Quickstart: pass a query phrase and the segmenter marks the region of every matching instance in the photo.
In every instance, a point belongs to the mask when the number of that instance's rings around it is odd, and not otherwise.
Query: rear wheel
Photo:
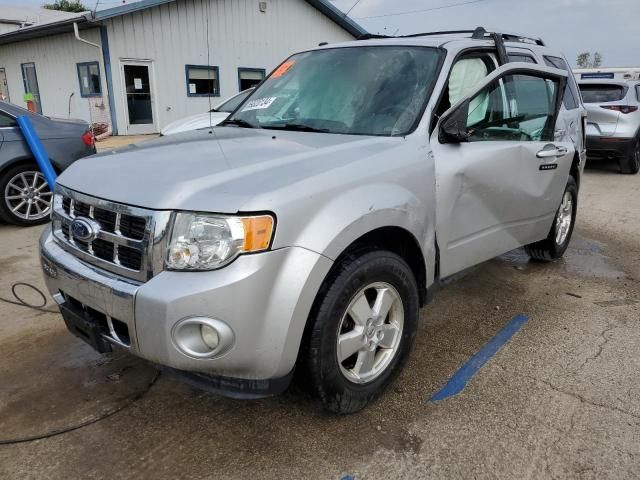
[[[0,218],[9,223],[26,226],[42,224],[48,221],[51,209],[52,193],[44,177],[35,165],[27,164],[10,168],[0,179]]]
[[[574,228],[577,211],[578,189],[574,178],[570,176],[563,195],[560,207],[558,208],[555,219],[547,238],[541,241],[525,246],[525,250],[530,257],[536,260],[543,261],[552,261],[561,258],[564,254],[570,242]]]
[[[620,160],[620,167],[621,173],[626,174],[637,174],[640,170],[640,140],[637,140],[634,147],[633,152],[628,156]]]
[[[404,364],[414,344],[419,310],[418,288],[411,269],[401,257],[389,251],[371,251],[358,255],[346,256],[320,293],[309,321],[311,325],[301,352],[300,364],[303,370],[299,376],[320,398],[325,408],[335,413],[346,414],[355,412],[363,408],[378,397]]]

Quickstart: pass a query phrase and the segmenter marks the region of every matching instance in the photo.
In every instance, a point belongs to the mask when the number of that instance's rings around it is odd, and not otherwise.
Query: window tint
[[[549,141],[553,140],[553,134],[555,111],[555,96],[552,92],[557,91],[558,86],[557,82],[527,75],[507,75],[500,82],[495,82],[476,96],[472,101],[469,108],[467,125],[470,136],[469,141]]]
[[[510,62],[520,62],[536,64],[537,63],[535,59],[531,56],[526,54],[512,53],[511,52],[508,56]]]
[[[86,63],[81,63],[77,64],[78,76],[80,84],[80,92],[82,97],[98,96],[101,95],[100,75],[98,62],[88,62]]]
[[[16,121],[11,117],[2,112],[0,112],[0,128],[3,127],[9,127],[17,125]]]
[[[636,85],[636,96],[638,101],[640,101],[640,85]]]
[[[563,58],[551,56],[544,56],[544,61],[547,66],[563,70],[568,72],[569,76],[567,79],[567,87],[563,99],[563,104],[568,111],[579,107],[579,102],[580,96],[571,70]]]
[[[186,65],[187,96],[219,96],[219,71],[218,67],[212,66],[208,66]]]
[[[622,100],[626,95],[626,89],[623,85],[605,84],[581,84],[580,89],[585,103],[599,103],[614,102]]]

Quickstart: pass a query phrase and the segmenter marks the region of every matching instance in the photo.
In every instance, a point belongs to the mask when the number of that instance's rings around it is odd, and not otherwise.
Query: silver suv
[[[570,240],[576,216],[580,178],[585,159],[582,122],[584,114],[577,88],[562,56],[541,42],[513,35],[489,33],[480,28],[475,31],[425,34],[401,38],[374,38],[323,47],[293,55],[280,65],[220,127],[191,132],[79,161],[58,179],[51,225],[41,237],[41,255],[46,281],[69,329],[102,353],[116,345],[214,391],[244,398],[283,392],[294,376],[315,393],[327,409],[345,414],[361,409],[380,394],[405,363],[415,341],[420,307],[429,302],[441,279],[523,245],[534,260],[551,261],[562,257]]]
[[[622,174],[637,174],[640,170],[640,81],[606,80],[581,80],[579,85],[588,114],[587,132],[587,150],[589,158],[604,158],[618,161]]]

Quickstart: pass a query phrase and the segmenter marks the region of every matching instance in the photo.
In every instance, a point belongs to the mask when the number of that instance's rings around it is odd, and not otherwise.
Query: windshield
[[[437,77],[442,52],[436,48],[397,46],[376,46],[318,50],[294,55],[276,69],[256,90],[245,104],[226,123],[251,128],[266,128],[360,135],[404,135],[410,132],[422,112]]]
[[[255,89],[248,89],[229,99],[217,108],[212,110],[213,111],[223,112],[230,113],[234,111],[253,91]]]

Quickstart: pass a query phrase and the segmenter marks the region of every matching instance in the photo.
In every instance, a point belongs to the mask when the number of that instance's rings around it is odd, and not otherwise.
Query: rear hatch
[[[624,106],[626,103],[625,98],[627,93],[628,87],[622,84],[606,83],[582,83],[579,85],[587,111],[587,135],[605,137],[615,135],[621,112],[606,107]]]

